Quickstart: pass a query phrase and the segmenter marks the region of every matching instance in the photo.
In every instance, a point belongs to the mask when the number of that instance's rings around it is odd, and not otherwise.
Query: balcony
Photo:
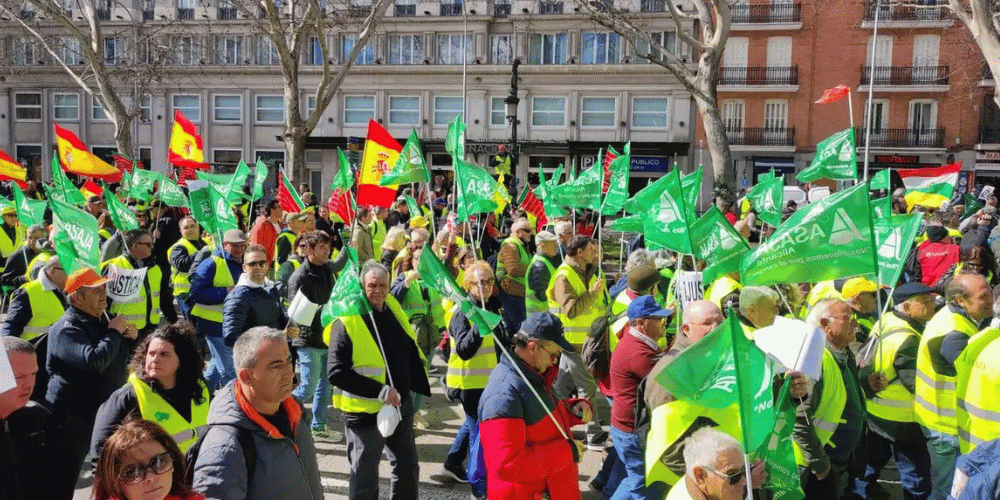
[[[732,24],[780,24],[801,23],[801,3],[793,4],[737,4],[732,7]]]
[[[194,8],[177,8],[177,20],[194,20]]]
[[[870,82],[877,86],[907,87],[916,86],[928,86],[947,87],[949,83],[949,66],[875,66],[873,74],[871,66],[861,66],[860,86],[867,86]]]
[[[412,4],[406,5],[396,4],[394,7],[394,17],[411,17],[416,16],[416,5]]]
[[[884,1],[878,2],[879,7],[877,11],[880,25],[884,23],[912,23],[922,25],[945,22],[950,24],[950,20],[945,3],[940,3],[933,1],[919,0],[915,3],[903,3],[887,5]],[[864,23],[874,23],[876,15],[875,2],[870,2],[865,9]]]
[[[718,85],[741,86],[798,86],[798,66],[787,67],[765,66],[763,67],[724,67],[720,68]]]
[[[640,8],[641,12],[666,12],[666,0],[641,0]]]
[[[233,20],[237,19],[237,9],[233,7],[223,8],[225,7],[218,7],[218,20]]]
[[[550,1],[543,1],[539,3],[539,14],[563,14],[563,2],[561,1],[556,2]]]
[[[794,127],[790,128],[747,128],[727,128],[726,133],[730,146],[761,146],[784,147],[794,147],[794,141],[795,131]]]
[[[108,21],[111,17],[110,10],[106,9],[95,9],[95,17],[99,20],[104,21]]]
[[[498,4],[493,5],[493,15],[496,17],[508,17],[511,13],[511,3]]]
[[[463,13],[463,4],[459,2],[455,3],[444,3],[440,5],[440,16],[461,16]]]
[[[894,129],[882,128],[872,131],[870,142],[870,148],[933,148],[937,149],[944,148],[945,128],[935,129]],[[865,142],[865,129],[859,127],[854,129],[858,148],[864,148]]]

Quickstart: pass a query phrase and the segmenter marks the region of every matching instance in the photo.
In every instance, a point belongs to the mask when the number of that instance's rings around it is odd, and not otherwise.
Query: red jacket
[[[250,232],[248,245],[255,244],[263,246],[267,253],[268,262],[273,262],[275,257],[275,247],[278,234],[273,225],[266,216],[259,216],[255,222]]]
[[[922,275],[921,280],[923,284],[933,287],[944,273],[953,265],[959,261],[960,249],[958,245],[952,243],[934,242],[927,240],[920,244],[917,249],[917,256],[921,269]]]
[[[503,357],[492,373],[479,405],[480,435],[487,473],[488,499],[493,500],[535,500],[547,491],[551,500],[579,500],[581,496],[578,485],[578,469],[574,458],[576,453],[575,444],[565,439],[545,412],[547,407],[572,439],[571,428],[583,422],[569,407],[584,399],[570,399],[556,402],[551,393],[551,387],[559,370],[555,366],[547,370],[544,377],[519,360],[518,365],[538,393],[546,401],[544,406],[531,392],[524,380],[518,376],[509,358]]]

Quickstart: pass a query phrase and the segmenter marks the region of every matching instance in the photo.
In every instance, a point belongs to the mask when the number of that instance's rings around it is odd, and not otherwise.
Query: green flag
[[[755,185],[747,195],[747,197],[758,214],[760,220],[772,226],[777,227],[781,225],[784,192],[783,179],[779,178],[775,178]]]
[[[546,217],[550,220],[564,215],[567,213],[563,208],[558,206],[553,200],[552,195],[553,180],[557,177],[555,175],[548,181],[546,181],[544,172],[540,167],[539,172],[539,183],[535,188],[534,192],[537,198],[541,200],[545,211]],[[562,165],[560,164],[555,173],[561,176]]]
[[[219,191],[229,203],[235,205],[240,203],[245,197],[243,189],[250,174],[249,166],[241,159],[225,190],[219,188]]]
[[[128,207],[115,196],[107,186],[103,186],[104,195],[109,215],[117,230],[123,232],[138,228],[139,226],[136,216]]]
[[[611,173],[608,190],[605,196],[602,207],[602,214],[607,215],[613,215],[622,210],[628,198],[628,186],[630,178],[630,143],[626,143],[621,154],[616,157],[611,163],[609,167]]]
[[[467,220],[472,215],[494,211],[497,206],[493,200],[495,181],[487,171],[474,165],[467,163],[459,158],[455,158],[455,171],[457,195],[456,200],[456,210],[459,220]]]
[[[21,189],[16,183],[11,183],[14,195],[14,205],[17,212],[17,217],[20,223],[27,227],[36,224],[42,224],[44,219],[44,213],[47,203],[43,200],[31,200],[26,197]],[[32,202],[36,202],[33,206]]]
[[[96,219],[90,214],[76,207],[57,199],[51,199],[50,204],[56,229],[56,252],[67,274],[71,274],[78,269],[84,266],[97,270],[100,268],[98,226]]]
[[[739,405],[744,453],[755,452],[764,442],[773,428],[774,416],[774,403],[772,389],[772,366],[767,357],[754,342],[748,339],[739,324],[735,312],[730,308],[728,315],[730,325],[729,332],[732,338],[733,363],[739,400]]]
[[[637,214],[618,218],[612,222],[611,229],[612,229],[624,232],[633,232],[640,233],[644,231],[644,221],[645,217],[644,214]]]
[[[875,264],[867,185],[862,183],[815,202],[796,212],[777,229],[767,241],[745,256],[741,268],[741,281],[744,286],[765,285],[785,283],[813,282],[874,273]]]
[[[209,192],[213,208],[213,214],[215,221],[216,233],[222,234],[231,229],[238,229],[238,224],[232,209],[233,205],[220,193],[212,186],[209,185]]]
[[[458,286],[451,274],[436,256],[429,245],[426,245],[421,254],[417,270],[421,279],[426,286],[435,290],[444,298],[459,304],[463,312],[472,324],[476,325],[481,336],[489,335],[500,321],[500,316],[475,306],[469,299],[468,295]]]
[[[891,205],[892,197],[886,197],[882,198],[871,200],[873,218],[877,219],[882,218],[889,218],[892,214]]]
[[[462,117],[459,113],[448,126],[445,144],[445,150],[454,158],[460,159],[464,158],[465,148],[465,138],[464,134],[466,126],[462,121]]]
[[[404,195],[404,199],[410,213],[410,218],[422,215],[423,213],[420,209],[418,204],[415,199],[408,195]]]
[[[492,333],[501,320],[501,316],[474,305],[471,301],[467,299],[460,304],[463,312],[470,321],[470,323],[476,326],[479,335],[484,337]]]
[[[688,226],[686,205],[680,179],[679,170],[675,168],[667,176],[669,180],[657,203],[647,208],[649,215],[644,221],[645,237],[646,244],[652,249],[661,247],[685,254],[692,254],[691,236]]]
[[[885,285],[894,286],[897,282],[902,272],[920,226],[922,218],[920,214],[911,214],[909,215],[894,215],[890,217],[878,218],[873,221],[873,226],[877,248],[877,254],[879,269],[878,282]]]
[[[352,170],[349,161],[343,151],[338,147],[337,151],[338,157],[338,169],[330,186],[331,191],[342,191],[350,189],[353,185],[353,177],[351,174]]]
[[[889,190],[890,186],[890,169],[884,169],[873,175],[870,181],[870,190]]]
[[[395,165],[379,179],[379,186],[424,182],[430,182],[430,176],[425,161],[420,142],[417,136],[415,129],[411,129],[411,134],[402,149]]]
[[[82,206],[86,204],[87,200],[77,187],[74,186],[60,166],[58,155],[54,155],[51,164],[54,187],[51,194],[50,198],[55,198],[63,201],[66,203],[78,206]]]
[[[560,206],[566,207],[591,209],[596,211],[600,210],[601,196],[603,177],[603,167],[599,164],[595,164],[590,168],[579,174],[576,179],[557,186],[552,190],[554,202]]]
[[[658,201],[660,196],[671,181],[669,174],[663,176],[639,190],[631,199],[626,202],[625,208],[628,212],[635,213],[644,213],[648,212],[650,207],[654,206]]]
[[[185,193],[177,184],[169,179],[164,178],[159,184],[158,198],[168,206],[189,208],[189,202]]]
[[[321,314],[321,321],[324,326],[328,325],[340,317],[366,314],[370,312],[370,305],[364,293],[359,275],[356,250],[349,249],[348,261],[334,285],[330,300],[323,308]]]
[[[205,231],[210,234],[217,235],[216,224],[216,220],[214,214],[214,207],[211,194],[212,188],[212,184],[206,184],[201,187],[189,191],[190,206],[192,215]]]
[[[769,430],[769,436],[757,450],[756,457],[762,459],[767,473],[767,478],[763,488],[772,490],[774,500],[802,500],[804,497],[795,457],[792,433],[795,423],[796,415],[795,408],[789,397],[791,378],[787,378],[778,396],[773,426]]]
[[[262,160],[258,159],[255,166],[254,179],[251,202],[255,202],[263,197],[263,185],[269,176],[269,172],[267,167]]]
[[[736,374],[733,357],[732,335],[729,330],[734,329],[742,336],[742,330],[736,317],[732,315],[704,337],[684,350],[660,372],[656,379],[671,394],[679,400],[714,409],[724,409],[738,402],[738,395],[736,391]]]
[[[834,134],[817,144],[817,151],[810,165],[796,176],[797,180],[804,183],[813,181],[821,178],[838,179],[857,179],[857,160],[855,148],[854,128],[848,128]]]
[[[757,184],[762,183],[776,178],[777,176],[773,169],[762,173],[758,175],[757,180]]]
[[[127,196],[147,202],[153,199],[153,194],[156,188],[156,184],[162,182],[165,178],[160,172],[142,169],[135,169],[132,176],[131,189]]]
[[[703,169],[700,164],[698,169],[681,177],[681,184],[685,197],[688,221],[696,219],[696,209],[700,194],[702,185],[703,173]]]
[[[748,243],[733,227],[725,218],[717,207],[713,205],[705,214],[691,225],[690,229],[694,254],[697,258],[706,261],[710,265],[703,270],[702,283],[710,283],[718,277],[735,271],[739,271],[743,256],[750,251]]]
[[[963,211],[962,218],[963,219],[968,217],[975,213],[984,207],[984,203],[971,194],[964,194],[964,203],[965,207]]]

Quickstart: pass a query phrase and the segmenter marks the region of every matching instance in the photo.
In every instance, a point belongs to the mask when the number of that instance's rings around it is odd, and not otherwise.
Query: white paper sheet
[[[300,289],[291,302],[288,309],[288,314],[290,319],[301,325],[311,325],[319,306],[309,301],[304,295]]]
[[[0,393],[8,391],[16,387],[16,381],[6,350],[0,350]]]
[[[760,349],[788,369],[797,371],[817,380],[821,377],[823,352],[825,345],[825,335],[819,330],[800,320],[795,320],[777,316],[773,325],[754,331],[754,341]]]

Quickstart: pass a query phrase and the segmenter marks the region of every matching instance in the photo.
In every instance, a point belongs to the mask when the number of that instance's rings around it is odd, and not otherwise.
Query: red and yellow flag
[[[356,204],[360,206],[370,205],[390,208],[394,200],[398,185],[379,186],[379,179],[394,166],[403,147],[383,127],[374,120],[370,119],[360,172]]]
[[[79,190],[84,196],[84,197],[88,199],[93,196],[103,196],[103,189],[91,179],[88,179],[84,184]]]
[[[0,180],[10,180],[14,181],[23,189],[26,185],[26,170],[23,166],[8,155],[4,151],[0,150]]]
[[[99,179],[111,183],[120,182],[122,178],[121,171],[91,153],[74,133],[57,125],[54,125],[55,130],[60,163],[63,169],[67,172],[74,173],[85,177]]]
[[[169,147],[168,158],[169,163],[182,168],[186,167],[205,170],[209,170],[209,165],[204,162],[204,151],[202,138],[198,133],[194,124],[184,116],[180,110],[175,110],[174,123]]]

